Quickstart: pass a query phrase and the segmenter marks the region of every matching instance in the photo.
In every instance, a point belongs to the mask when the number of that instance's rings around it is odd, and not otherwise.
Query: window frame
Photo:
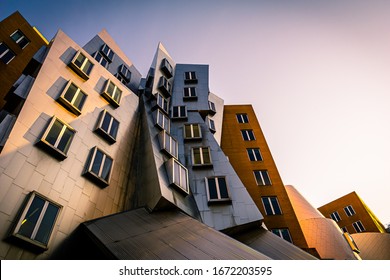
[[[213,165],[211,151],[210,147],[192,147],[191,150],[192,162],[192,166],[195,167],[209,167]],[[197,163],[195,159],[195,150],[199,150],[200,159],[200,163]],[[206,151],[207,149],[208,158],[208,162],[205,162],[205,155],[204,151]]]
[[[330,216],[331,219],[338,223],[338,222],[342,220],[338,212],[339,211],[335,211],[331,213]]]
[[[251,162],[262,161],[263,161],[263,157],[261,152],[260,149],[261,148],[246,148],[248,157]],[[257,156],[256,152],[257,150],[258,154]]]
[[[252,129],[242,129],[244,130],[240,130],[244,141],[255,141],[256,139],[254,132]]]
[[[155,94],[157,100],[156,101],[157,106],[167,114],[169,113],[169,101],[168,99],[164,97],[164,95],[158,92],[156,95]]]
[[[169,61],[168,62],[167,58],[164,58],[161,60],[160,69],[168,79],[172,77],[173,75],[173,68]]]
[[[164,152],[171,157],[178,158],[178,141],[167,132],[166,130],[162,130],[159,134],[158,138],[159,138],[160,147],[160,151],[162,151]],[[167,137],[169,140],[169,145],[167,142]],[[174,145],[172,144],[175,143]]]
[[[345,207],[344,206],[344,211],[348,217],[350,217],[356,214],[356,213],[353,207],[351,206],[353,205],[349,205]]]
[[[170,130],[170,119],[161,109],[157,109],[155,115],[156,113],[156,116],[155,125],[161,129],[164,130],[166,130],[169,134]]]
[[[184,83],[187,84],[194,84],[198,82],[197,75],[196,76],[196,71],[185,71],[184,74]]]
[[[190,192],[188,173],[188,169],[183,165],[176,159],[173,157],[167,161],[165,162],[165,166],[168,173],[168,177],[170,186],[173,186],[183,194],[187,196]],[[175,175],[175,171],[179,170],[179,182],[176,181],[177,177]],[[175,165],[178,166],[178,169],[175,169]],[[184,174],[183,173],[184,170]]]
[[[249,123],[249,118],[247,114],[248,113],[237,113],[236,116],[238,123],[242,124],[243,123]]]
[[[123,94],[123,90],[119,87],[110,79],[109,78],[106,82],[104,89],[101,94],[104,99],[110,103],[113,107],[118,108],[120,105],[121,99]],[[113,85],[114,89],[112,93],[108,92],[108,88],[109,89],[111,84]],[[114,97],[117,93],[119,97],[116,100]]]
[[[107,141],[111,144],[115,143],[117,139],[118,131],[119,133],[120,122],[110,113],[105,109],[101,111],[96,127],[94,131],[99,135],[101,136]],[[108,131],[104,130],[102,126],[105,119],[107,115],[111,118],[110,119],[108,127]],[[115,122],[119,123],[118,124],[115,133],[111,131]]]
[[[253,170],[253,175],[254,173],[255,180],[258,186],[272,186],[272,182],[268,172],[268,170],[264,170],[266,169],[262,170]],[[259,174],[259,176],[256,175]],[[266,183],[270,182],[269,183],[269,184]],[[267,178],[264,177],[266,176]],[[259,181],[260,180],[262,181]]]
[[[225,176],[216,176],[212,177],[206,177],[205,180],[206,189],[208,202],[209,204],[214,203],[229,202],[233,201],[231,199],[230,189]],[[217,198],[211,198],[210,191],[210,187],[209,180],[213,180],[215,182],[215,186],[217,195]],[[223,179],[225,183],[226,189],[227,197],[222,197],[221,194],[221,188],[219,180],[222,179]]]
[[[187,106],[183,105],[179,105],[177,106],[172,106],[171,117],[171,119],[187,119]]]
[[[171,95],[172,85],[169,81],[165,76],[161,76],[159,79],[157,87],[161,93],[163,93],[166,97],[170,97]]]
[[[5,50],[0,54],[0,60],[6,65],[8,65],[16,56],[15,52],[10,49],[8,45],[3,42],[0,42],[0,47],[1,45],[5,46]],[[13,56],[5,61],[3,58],[9,53],[13,55]]]
[[[215,121],[212,119],[208,117],[207,118],[208,126],[210,131],[213,133],[217,132],[216,131]]]
[[[69,111],[77,116],[78,116],[82,113],[82,109],[84,106],[88,97],[88,94],[86,93],[78,86],[71,80],[69,80],[61,94],[57,99],[57,103],[58,102]],[[72,85],[77,88],[73,96],[71,101],[65,98],[65,96]],[[79,94],[83,94],[84,98],[82,100],[80,108],[74,105],[74,103],[77,99]]]
[[[22,49],[24,49],[30,42],[30,41],[20,29],[16,29],[10,36],[10,38]],[[18,34],[21,35],[16,41],[13,37],[16,33],[20,33]]]
[[[291,243],[293,243],[292,238],[290,232],[288,228],[275,228],[271,230],[271,232],[287,241]],[[283,235],[283,231],[287,233],[288,239],[286,239],[284,233]]]
[[[95,56],[93,56],[96,61],[102,66],[107,69],[110,63],[109,61],[101,52],[97,51],[94,55]],[[105,61],[105,64],[102,63],[102,61]],[[100,56],[100,58],[97,57]]]
[[[119,68],[118,72],[119,76],[121,76],[127,84],[128,83],[129,83],[131,79],[131,74],[132,74],[128,66],[127,68],[127,65],[123,64],[122,64]],[[122,83],[124,82],[122,81],[121,81]]]
[[[352,223],[352,225],[356,232],[357,233],[365,232],[366,230],[363,224],[360,220],[357,221]]]
[[[106,43],[101,46],[100,51],[103,56],[105,56],[109,63],[112,62],[113,58],[115,54],[115,53]],[[106,54],[105,47],[109,48],[108,49],[107,53]]]
[[[12,228],[11,235],[15,240],[19,240],[23,242],[27,245],[34,246],[31,248],[42,250],[47,250],[51,241],[51,239],[63,206],[58,203],[35,191],[31,191],[28,195],[25,202],[20,209],[14,227]],[[30,237],[21,234],[20,230],[22,226],[27,220],[26,216],[29,212],[30,208],[32,205],[36,197],[37,197],[45,201],[38,218],[31,233]],[[41,228],[42,222],[47,214],[47,211],[50,204],[58,209],[55,216],[49,227],[51,228],[46,231],[46,233],[48,236],[46,242],[42,242],[35,239],[38,232]],[[34,212],[30,214],[31,217],[34,213]]]
[[[275,196],[263,196],[261,198],[265,213],[268,216],[273,216],[282,215],[283,213],[283,212],[278,201],[278,198]],[[272,208],[268,209],[272,211],[270,212],[268,211],[265,202],[264,204],[265,199],[267,199],[270,207]],[[277,211],[275,211],[275,206],[277,206],[280,213],[277,213]],[[271,203],[273,202],[276,202],[276,204]],[[275,199],[272,201],[270,200]]]
[[[202,138],[202,132],[201,125],[198,123],[187,123],[189,124],[184,124],[183,129],[183,134],[184,140],[201,140]],[[188,137],[187,133],[186,135],[187,128],[186,130],[186,126],[190,126],[191,137]],[[195,132],[194,126],[198,127],[199,136],[197,137],[194,136]]]
[[[193,87],[189,86],[191,87],[184,87],[183,90],[183,100],[196,100],[198,98],[197,93],[196,87],[192,86]]]
[[[103,187],[107,187],[110,183],[110,181],[114,164],[114,159],[106,153],[101,149],[96,146],[95,146],[89,152],[84,171],[83,175],[87,177],[97,184]],[[99,169],[98,174],[94,173],[92,170],[94,164],[96,159],[96,155],[98,151],[103,154],[102,156],[102,160],[99,164]],[[102,174],[107,158],[111,161],[109,168],[108,174],[108,178],[106,179],[101,176],[104,174]]]
[[[209,114],[213,115],[216,114],[217,110],[216,112],[216,107],[214,102],[210,101],[208,101],[209,109]]]
[[[88,80],[93,69],[95,64],[89,59],[85,53],[80,50],[78,51],[77,51],[70,63],[69,66],[81,77],[85,80]],[[77,60],[80,55],[84,57],[83,62],[82,60],[81,66],[78,66],[76,63]],[[88,62],[91,64],[90,68],[86,70],[84,69]]]

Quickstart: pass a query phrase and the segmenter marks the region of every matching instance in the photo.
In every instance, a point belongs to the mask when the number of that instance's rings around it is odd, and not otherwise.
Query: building
[[[310,254],[272,233],[264,226],[265,218],[233,164],[222,148],[225,101],[209,90],[209,65],[179,64],[174,61],[162,44],[159,44],[147,76],[144,78],[107,32],[103,29],[82,48],[60,29],[48,45],[39,49],[33,56],[36,66],[33,78],[21,74],[12,87],[24,100],[14,124],[3,130],[4,147],[0,154],[0,259],[273,259],[317,259]],[[293,215],[286,215],[286,225],[299,227],[298,219]],[[276,174],[270,169],[270,180],[277,181]],[[281,201],[281,205],[290,205],[292,211],[291,203]]]

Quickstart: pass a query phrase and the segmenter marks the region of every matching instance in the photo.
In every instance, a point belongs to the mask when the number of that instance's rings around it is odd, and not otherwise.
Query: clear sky
[[[390,1],[372,0],[280,0],[266,1],[198,0],[150,1],[144,0],[78,1],[72,0],[62,1],[0,0],[0,19],[17,10],[50,40],[60,28],[79,44],[83,45],[104,27],[145,77],[160,40],[177,63],[210,64],[210,90],[224,99],[226,104],[253,104],[284,183],[294,185],[316,208],[352,191],[356,191],[384,224],[390,224]]]

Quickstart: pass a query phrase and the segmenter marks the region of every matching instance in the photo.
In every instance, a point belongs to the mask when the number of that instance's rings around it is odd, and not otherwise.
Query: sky
[[[176,63],[206,64],[210,66],[210,90],[225,100],[225,104],[252,104],[268,143],[284,184],[294,185],[315,208],[354,191],[359,195],[385,225],[390,222],[390,1],[380,0],[283,0],[263,1],[247,0],[235,1],[231,0],[163,1],[132,0],[90,1],[0,0],[0,19],[4,18],[17,10],[50,41],[60,28],[77,43],[83,45],[104,28],[106,29],[141,73],[146,76],[158,44],[162,42]]]

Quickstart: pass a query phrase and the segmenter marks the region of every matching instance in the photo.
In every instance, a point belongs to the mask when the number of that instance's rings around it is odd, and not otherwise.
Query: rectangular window
[[[212,165],[210,149],[209,147],[200,147],[196,148],[192,148],[192,162],[194,166],[208,166]]]
[[[169,134],[170,130],[170,121],[169,117],[164,114],[159,108],[156,113],[156,125],[162,129],[166,130]]]
[[[261,156],[260,149],[258,148],[248,148],[247,150],[248,156],[251,162],[252,161],[263,161],[262,154]]]
[[[238,114],[236,115],[238,122],[239,123],[248,123],[249,121],[248,117],[246,113],[240,113],[242,114]]]
[[[112,50],[107,44],[104,44],[101,48],[101,52],[108,60],[110,62],[112,61],[115,53]]]
[[[213,177],[209,178],[205,178],[207,194],[208,196],[208,202],[215,202],[230,201],[230,197],[226,179],[225,177]]]
[[[127,66],[123,64],[122,64],[119,69],[118,74],[124,79],[125,83],[129,83],[131,78],[131,73]],[[122,82],[123,84],[123,79]]]
[[[185,100],[192,99],[196,99],[197,97],[196,88],[194,87],[185,87],[184,90],[183,95],[183,99]]]
[[[157,94],[157,105],[166,113],[168,113],[169,105],[169,104],[168,100],[164,98],[162,94],[158,93]]]
[[[270,230],[273,231],[271,232],[279,236],[285,240],[291,243],[292,243],[292,239],[289,231],[287,228],[282,228],[278,229],[274,229]]]
[[[100,185],[104,186],[108,186],[109,184],[110,177],[113,164],[113,159],[97,147],[91,149],[87,162],[84,174],[94,181]]]
[[[348,217],[352,216],[356,214],[352,206],[353,205],[348,205],[350,206],[344,207],[344,210],[346,214]]]
[[[187,84],[193,83],[197,83],[198,81],[196,76],[196,72],[192,71],[188,71],[190,72],[185,72],[185,78],[184,82]]]
[[[107,110],[103,110],[100,115],[96,130],[95,131],[106,140],[110,143],[115,143],[119,127],[119,121],[114,118]]]
[[[96,52],[94,56],[95,60],[105,68],[107,68],[109,64],[109,62],[106,57],[101,54],[100,52]]]
[[[216,111],[215,103],[210,101],[207,103],[209,104],[209,108],[210,112],[209,113],[213,115],[214,113],[215,115]]]
[[[344,233],[348,233],[347,227],[342,227],[341,229],[343,232]]]
[[[212,133],[215,133],[216,131],[215,123],[214,120],[213,120],[210,118],[208,118],[208,122],[209,128]]]
[[[120,102],[122,94],[122,90],[110,80],[107,80],[106,85],[102,93],[102,96],[112,105],[117,108],[118,107],[120,106]]]
[[[23,49],[30,43],[29,39],[19,30],[16,30],[15,32],[10,35],[11,39],[16,43]]]
[[[266,170],[256,170],[254,171],[253,171],[257,184],[257,185],[262,186],[267,186],[271,185],[271,181],[269,177],[268,171]]]
[[[194,139],[202,139],[201,127],[200,124],[185,124],[184,127],[184,138],[185,140]]]
[[[82,52],[78,51],[74,57],[70,64],[70,67],[80,76],[84,79],[86,80],[88,79],[94,65]]]
[[[356,221],[358,222],[355,222],[352,224],[354,228],[357,233],[364,232],[365,230],[365,229],[361,221]]]
[[[262,197],[262,200],[266,214],[267,215],[281,215],[282,213],[281,209],[279,205],[277,197]]]
[[[76,132],[74,129],[64,122],[54,116],[50,122],[41,139],[40,138],[40,143],[45,144],[45,147],[49,147],[54,156],[62,160],[66,158],[70,146]]]
[[[168,175],[170,184],[174,186],[180,191],[186,195],[189,194],[188,172],[188,170],[178,161],[174,158],[172,158],[166,162],[166,168],[168,172]]]
[[[28,200],[21,212],[21,214],[12,233],[13,236],[28,242],[36,246],[41,249],[47,249],[52,232],[62,206],[41,195],[34,191],[35,192],[30,193]]]
[[[16,55],[15,54],[5,43],[0,43],[0,59],[3,63],[8,64],[14,59]]]
[[[331,212],[330,216],[334,221],[339,222],[341,219],[338,212],[336,211],[332,213]]]
[[[176,158],[178,157],[178,143],[176,139],[175,139],[164,130],[162,131],[161,131],[159,135],[159,139],[161,150],[165,151],[169,155]]]
[[[251,141],[255,140],[255,136],[253,130],[241,130],[242,138],[243,136],[244,141]]]
[[[165,57],[161,62],[160,70],[161,68],[161,70],[165,75],[168,79],[172,77],[173,75],[173,69],[171,65],[167,59]]]
[[[74,82],[69,81],[64,90],[60,96],[57,100],[58,102],[71,112],[75,114],[76,115],[80,115],[83,107],[85,103],[87,96],[88,95],[73,83]]]
[[[180,119],[187,118],[187,113],[186,106],[173,106],[172,111],[172,118],[175,119]]]
[[[158,83],[158,88],[161,92],[167,96],[170,96],[171,94],[171,83],[163,76],[161,76]]]

